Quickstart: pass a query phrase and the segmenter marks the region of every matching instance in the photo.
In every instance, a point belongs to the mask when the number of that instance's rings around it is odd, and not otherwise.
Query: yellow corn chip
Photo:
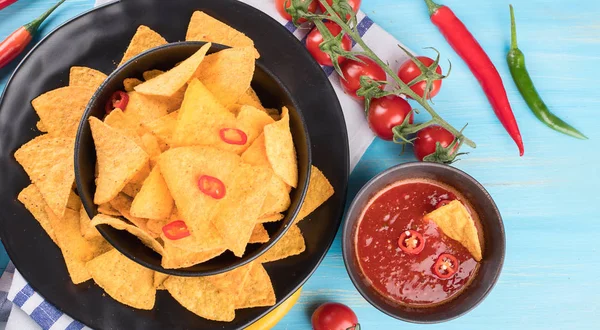
[[[267,193],[267,187],[264,183],[269,181],[272,176],[271,171],[263,167],[254,166],[242,163],[239,167],[235,169],[231,180],[232,184],[227,187],[226,194],[224,198],[219,202],[218,208],[212,221],[214,225],[217,229],[224,242],[226,247],[239,257],[243,255],[247,244],[250,238],[257,219],[260,214],[260,210]]]
[[[143,83],[144,82],[136,78],[125,78],[123,82],[124,90],[127,92],[133,92],[136,86],[137,86]]]
[[[151,122],[144,124],[143,127],[150,131],[153,134],[162,142],[171,145],[172,143],[172,137],[177,125],[177,121],[179,113],[179,111],[175,111],[160,118],[156,119]]]
[[[208,55],[200,65],[195,75],[207,88],[223,106],[234,104],[244,95],[250,86],[254,74],[255,66],[255,61],[253,52],[253,48],[233,48],[227,49]]]
[[[124,256],[117,249],[112,250],[88,262],[86,266],[94,281],[109,295],[114,299],[128,306],[145,310],[151,310],[154,306],[156,293],[156,289],[154,285],[154,271],[144,267]]]
[[[93,116],[89,119],[96,148],[99,174],[97,180],[97,186],[94,201],[97,205],[108,202],[118,195],[119,193],[132,178],[148,164],[149,156],[132,140],[118,130],[110,127]]]
[[[156,136],[151,133],[146,133],[141,136],[142,147],[150,157],[150,167],[152,168],[157,161],[159,156],[162,152],[160,145]]]
[[[130,183],[133,184],[137,184],[141,186],[146,179],[149,175],[151,170],[150,164],[148,161],[136,175],[131,178]]]
[[[186,84],[192,77],[203,61],[206,53],[212,44],[208,43],[203,46],[194,54],[179,65],[168,71],[154,78],[147,81],[140,85],[136,86],[135,90],[141,94],[168,97],[172,96]]]
[[[424,216],[424,220],[429,221],[433,221],[442,231],[445,235],[461,243],[464,247],[468,249],[476,261],[481,261],[482,257],[482,250],[478,235],[478,232],[475,223],[466,207],[459,200],[453,200],[452,202],[436,210],[431,212]]]
[[[88,103],[95,91],[95,89],[81,87],[69,86],[53,90],[39,96],[32,101],[32,105],[48,132],[56,136],[75,137],[81,118]]]
[[[147,227],[149,231],[153,233],[153,236],[160,236],[162,232],[162,228],[169,222],[169,219],[157,219],[159,220],[153,219],[149,219],[146,223],[146,227]]]
[[[283,214],[278,213],[276,214],[268,215],[260,217],[257,221],[258,223],[262,223],[275,222],[282,220],[284,218]]]
[[[18,196],[18,200],[23,204],[40,224],[45,231],[52,240],[58,245],[54,231],[52,227],[45,209],[47,206],[44,200],[42,195],[38,189],[34,184],[30,184],[29,186],[25,188],[20,192]]]
[[[287,184],[295,188],[297,187],[298,179],[298,171],[296,154],[289,124],[289,115],[288,110],[285,106],[282,111],[282,119],[270,125],[265,126],[264,131],[266,152],[269,162],[275,173]]]
[[[81,234],[84,238],[89,240],[101,237],[101,236],[100,232],[95,228],[96,227],[91,225],[91,220],[87,214],[87,213],[83,207],[81,207],[79,211],[80,218],[79,216],[80,230]]]
[[[274,123],[273,119],[264,112],[251,106],[243,105],[238,113],[236,118],[237,124],[237,128],[243,131],[247,136],[247,142],[244,147],[241,151],[246,150],[256,138],[263,134],[264,126]]]
[[[154,272],[154,287],[158,290],[166,290],[166,289],[163,284],[163,283],[169,276],[170,275],[159,272]]]
[[[269,276],[262,264],[257,262],[252,265],[247,279],[242,289],[239,297],[235,301],[235,309],[269,306],[273,306],[276,302],[276,296]]]
[[[148,220],[143,218],[135,217],[130,214],[130,211],[132,203],[132,199],[128,196],[120,192],[110,203],[121,215],[132,223],[139,228],[154,238],[158,238],[158,235],[148,229],[147,224]]]
[[[122,215],[109,204],[111,203],[103,203],[105,204],[100,204],[97,209],[99,213],[112,216],[120,216]]]
[[[74,140],[70,138],[59,137],[55,138],[48,135],[43,135],[36,138],[27,143],[15,152],[15,158],[28,174],[31,180],[39,190],[48,205],[58,217],[62,217],[65,211],[70,196],[72,192],[72,187],[74,180],[74,163],[73,156]]]
[[[227,249],[223,248],[218,248],[201,252],[195,252],[179,248],[171,243],[174,242],[163,236],[165,252],[161,264],[164,269],[175,269],[187,267],[207,261],[220,255]]]
[[[81,234],[79,220],[79,212],[68,209],[65,212],[64,217],[59,218],[46,206],[46,212],[56,237],[59,246],[61,250],[71,279],[74,284],[82,283],[90,279],[90,275],[86,269],[85,264],[96,257],[111,249],[113,247],[101,237],[91,240],[86,240]]]
[[[253,55],[256,59],[260,57],[258,52],[254,47],[254,42],[242,33],[222,22],[208,15],[201,11],[196,11],[193,14],[189,24],[185,41],[205,41],[212,42],[233,47],[253,47]]]
[[[255,225],[248,243],[263,243],[268,242],[270,238],[268,233],[264,227],[261,223],[259,223]]]
[[[235,317],[235,308],[231,293],[226,291],[221,290],[216,286],[206,277],[182,277],[170,276],[162,283],[175,300],[187,309],[199,316],[210,320],[231,322]]]
[[[282,212],[288,209],[291,204],[291,200],[289,195],[290,191],[290,186],[287,185],[282,179],[275,175],[274,174],[267,187],[268,191],[267,196],[264,201],[261,210],[260,214],[264,216],[265,215],[271,215],[277,213]]]
[[[260,263],[265,263],[274,261],[282,259],[302,253],[305,249],[305,242],[301,232],[297,225],[292,225],[283,237],[281,237],[279,241],[259,258]]]
[[[98,214],[91,220],[91,225],[95,227],[99,225],[104,224],[108,225],[118,230],[125,230],[135,236],[147,246],[162,255],[165,255],[165,251],[162,245],[145,231],[133,225],[127,223],[123,220],[100,214]]]
[[[132,58],[142,53],[147,50],[163,45],[167,44],[167,41],[161,36],[157,33],[146,26],[140,25],[137,30],[132,39],[123,57],[118,66],[120,66]]]
[[[251,269],[252,263],[242,266],[238,267],[230,271],[216,275],[206,277],[209,281],[222,291],[230,292],[234,296],[238,296],[241,290],[245,284],[248,278]]]
[[[36,123],[36,127],[40,132],[45,133],[48,131],[46,126],[45,126],[41,120],[40,120]]]
[[[160,172],[160,168],[156,166],[151,172],[149,176],[145,181],[140,191],[136,196],[132,203],[130,213],[135,217],[157,220],[167,218],[171,215],[174,203],[167,186]]]
[[[107,77],[107,75],[99,71],[86,67],[74,66],[70,68],[69,82],[69,86],[85,87],[86,88],[97,90]]]
[[[69,196],[69,198],[67,202],[67,208],[69,208],[76,211],[79,211],[82,205],[81,202],[81,200],[77,194],[72,190]]]
[[[139,127],[139,123],[134,121],[130,118],[125,115],[121,109],[116,108],[109,114],[104,118],[104,123],[109,126],[118,130],[125,134],[139,146],[143,148],[143,141],[137,133]]]
[[[159,76],[160,75],[164,73],[164,71],[154,69],[156,70],[150,70],[143,72],[143,77],[145,81],[147,81]]]
[[[266,111],[261,102],[255,91],[251,87],[238,99],[237,103],[244,105],[248,105],[258,109],[266,113]]]
[[[164,116],[168,114],[170,105],[165,100],[165,98],[161,98],[142,94],[136,91],[128,92],[129,98],[129,102],[123,112],[126,117],[132,122],[138,125],[147,123]],[[136,88],[140,86],[139,84]]]
[[[265,138],[264,133],[259,136],[241,156],[243,162],[253,165],[262,166],[266,167],[271,168],[271,164],[269,162],[266,151],[265,142]]]
[[[327,200],[334,194],[334,190],[328,180],[319,169],[312,165],[311,170],[311,174],[308,189],[304,201],[295,221],[296,223],[305,218]]]

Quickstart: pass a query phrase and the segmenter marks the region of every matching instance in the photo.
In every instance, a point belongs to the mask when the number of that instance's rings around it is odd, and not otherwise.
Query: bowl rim
[[[282,227],[270,239],[267,243],[263,243],[260,247],[250,254],[246,254],[228,265],[217,269],[202,271],[185,271],[190,267],[171,269],[167,269],[162,266],[158,267],[136,257],[136,253],[131,253],[119,244],[115,244],[116,240],[112,238],[108,231],[117,229],[105,224],[97,226],[98,231],[114,248],[131,260],[145,267],[164,274],[185,277],[196,277],[217,275],[230,271],[254,261],[271,248],[280,240],[294,223],[305,199],[311,174],[312,154],[309,131],[303,114],[289,89],[282,83],[281,79],[257,59],[254,65],[259,68],[267,75],[285,92],[298,116],[305,138],[307,157],[307,164],[306,177],[303,181],[302,189],[299,193],[299,201],[296,208],[287,210],[292,213],[287,223],[282,222]],[[80,192],[83,186],[80,165],[80,152],[84,147],[80,137],[86,128],[86,123],[91,115],[92,106],[98,99],[104,88],[123,71],[135,65],[138,60],[144,57],[149,56],[157,52],[183,47],[196,46],[198,49],[209,42],[201,41],[180,41],[169,43],[149,49],[133,57],[110,73],[96,90],[88,103],[78,126],[74,147],[74,166],[76,187]],[[97,212],[97,207],[94,203],[81,198],[83,207],[91,221]],[[218,48],[217,52],[231,47],[217,43],[211,42],[211,49]],[[136,236],[129,233],[132,237]],[[144,246],[148,249],[151,247]]]
[[[502,271],[504,263],[506,251],[506,241],[505,230],[502,218],[498,208],[495,202],[487,190],[475,179],[465,172],[449,165],[427,162],[418,162],[414,161],[395,165],[385,170],[376,175],[365,184],[361,188],[355,196],[349,206],[343,219],[342,240],[342,254],[346,271],[354,286],[364,299],[377,309],[390,317],[411,323],[418,324],[435,324],[450,321],[460,317],[470,312],[483,302],[496,285]],[[475,185],[483,196],[490,202],[494,212],[500,229],[499,233],[502,245],[500,257],[491,281],[473,304],[463,311],[447,317],[434,320],[425,320],[401,316],[390,312],[372,299],[366,293],[369,289],[364,284],[361,278],[357,278],[354,274],[363,274],[349,259],[350,248],[347,243],[349,236],[353,234],[352,227],[361,217],[356,217],[355,221],[350,221],[350,215],[358,206],[358,200],[365,194],[369,193],[372,186],[376,183],[386,179],[389,175],[398,171],[409,169],[409,168],[440,169],[461,176]],[[350,242],[354,242],[353,238]]]

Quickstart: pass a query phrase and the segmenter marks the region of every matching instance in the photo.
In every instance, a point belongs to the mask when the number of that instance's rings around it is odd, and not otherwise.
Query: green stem
[[[59,6],[63,3],[65,2],[65,0],[61,0],[36,19],[25,25],[24,27],[29,33],[29,34],[33,36],[37,31],[39,27],[48,16]]]
[[[430,16],[434,14],[438,9],[442,7],[442,5],[437,4],[431,0],[425,0],[425,2],[428,8]]]
[[[508,6],[510,7],[511,26],[511,49],[514,50],[518,49],[517,38],[516,22],[515,18],[514,11],[512,4]]]

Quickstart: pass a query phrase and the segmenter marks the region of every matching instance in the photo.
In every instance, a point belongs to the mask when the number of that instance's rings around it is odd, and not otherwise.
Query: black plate
[[[307,249],[303,254],[266,265],[274,286],[278,303],[285,299],[307,280],[325,255],[334,238],[340,223],[345,200],[349,165],[347,133],[343,116],[338,100],[326,76],[298,41],[277,22],[261,12],[247,5],[231,0],[123,0],[88,12],[66,23],[40,42],[22,62],[8,84],[0,104],[0,236],[13,262],[32,287],[50,302],[66,313],[93,328],[104,329],[235,329],[242,328],[268,312],[272,308],[256,308],[236,311],[236,319],[230,323],[207,321],[189,312],[177,303],[165,292],[158,292],[155,308],[151,311],[136,310],[116,302],[90,281],[77,286],[71,283],[59,250],[23,206],[16,199],[18,192],[29,184],[28,177],[14,159],[13,153],[21,145],[40,133],[34,128],[38,118],[29,102],[43,92],[67,85],[69,68],[74,65],[90,66],[108,74],[114,70],[138,24],[148,25],[172,42],[184,39],[189,20],[194,10],[202,10],[244,32],[254,40],[264,62],[280,78],[295,97],[308,125],[312,148],[313,164],[322,170],[336,190],[336,194],[308,219],[300,223],[306,242]]]

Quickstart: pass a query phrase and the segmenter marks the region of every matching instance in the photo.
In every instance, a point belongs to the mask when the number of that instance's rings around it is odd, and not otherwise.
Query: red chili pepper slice
[[[216,199],[220,199],[224,197],[226,193],[226,189],[224,183],[217,178],[210,176],[206,175],[202,175],[198,180],[198,186],[201,191],[206,194]]]
[[[117,91],[112,94],[110,98],[107,102],[105,108],[107,115],[115,109],[118,108],[124,111],[129,101],[129,97],[127,93],[123,91]]]
[[[447,253],[442,253],[438,258],[436,262],[433,267],[433,271],[435,275],[442,279],[447,279],[451,277],[458,271],[459,263],[456,257],[452,255]]]
[[[219,135],[220,133],[220,138],[226,143],[236,145],[245,145],[247,142],[248,138],[246,134],[246,133],[241,130],[233,128],[224,128],[220,130]]]
[[[187,226],[184,221],[180,220],[176,220],[164,226],[163,226],[162,230],[164,234],[168,239],[172,240],[176,240],[181,239],[185,237],[190,236],[190,233]]]
[[[442,200],[440,201],[436,204],[435,208],[438,209],[451,203],[453,201],[449,200]]]
[[[398,240],[398,244],[400,248],[406,253],[416,255],[423,251],[425,245],[425,241],[423,237],[419,232],[412,230],[407,230],[403,232]]]

